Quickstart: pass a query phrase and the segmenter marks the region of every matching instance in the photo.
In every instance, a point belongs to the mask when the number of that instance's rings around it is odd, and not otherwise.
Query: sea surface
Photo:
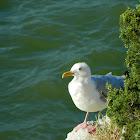
[[[79,62],[86,62],[90,67],[93,74],[105,74],[111,71],[116,75],[121,75],[127,69],[124,63],[127,50],[119,37],[120,33],[119,18],[122,13],[127,9],[127,5],[134,9],[139,0],[129,1],[131,0],[0,0],[0,140],[64,140],[68,132],[69,132],[79,123],[83,122],[85,115],[85,113],[76,108],[68,92],[67,84],[71,81],[72,77],[70,77],[63,79],[61,77],[63,73],[69,70],[74,63]],[[89,120],[96,120],[97,113],[90,113]]]

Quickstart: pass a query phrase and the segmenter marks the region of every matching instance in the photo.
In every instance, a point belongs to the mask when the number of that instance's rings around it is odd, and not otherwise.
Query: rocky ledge
[[[84,129],[80,129],[77,131],[73,129],[72,131],[67,134],[67,138],[64,140],[97,140],[97,136],[89,133],[87,129],[85,127]],[[106,115],[105,117],[99,120],[99,122],[98,126],[101,128],[105,127],[104,126],[104,124],[110,125],[108,124],[110,124],[110,120]],[[92,121],[88,121],[87,124],[87,125],[91,126],[89,125],[94,126],[96,126],[94,125],[98,122]]]

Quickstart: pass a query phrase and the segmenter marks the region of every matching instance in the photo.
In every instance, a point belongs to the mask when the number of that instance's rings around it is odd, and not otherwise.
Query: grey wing
[[[103,75],[105,76],[99,75],[92,75],[91,80],[93,80],[95,82],[96,86],[96,88],[100,94],[100,98],[104,101],[106,101],[107,94],[108,90],[104,87],[106,87],[106,84],[107,82],[112,85],[112,88],[115,88],[120,89],[120,88],[124,89],[124,78],[118,76],[108,75]]]

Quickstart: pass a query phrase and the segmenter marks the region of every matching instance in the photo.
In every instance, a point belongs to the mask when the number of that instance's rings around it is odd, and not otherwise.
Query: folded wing
[[[93,80],[95,82],[96,86],[96,88],[100,94],[100,98],[104,101],[106,101],[107,94],[108,90],[104,87],[106,87],[106,84],[107,82],[112,85],[112,88],[115,88],[120,89],[120,88],[124,89],[124,77],[122,76],[115,76],[111,74],[113,73],[109,73],[105,75],[93,75],[91,76],[91,80]]]

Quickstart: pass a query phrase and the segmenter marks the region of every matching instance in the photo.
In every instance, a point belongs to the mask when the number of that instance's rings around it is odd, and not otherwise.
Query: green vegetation
[[[130,71],[129,75],[126,76],[125,81],[125,90],[120,89],[112,89],[110,84],[107,86],[109,90],[108,95],[108,107],[107,114],[111,119],[111,121],[117,125],[117,127],[122,129],[124,125],[125,127],[125,131],[127,131],[123,134],[126,140],[137,140],[140,132],[139,130],[140,122],[140,113],[139,109],[140,105],[140,98],[139,100],[140,94],[140,4],[136,5],[136,9],[133,10],[129,8],[120,16],[120,30],[121,32],[120,37],[124,43],[126,48],[128,48],[127,55],[125,62],[126,65]]]
[[[112,124],[108,125],[109,124],[104,123],[104,127],[101,129],[102,128],[97,128],[98,133],[97,138],[99,140],[120,140],[121,136],[121,133],[119,132],[121,132],[116,125]]]

